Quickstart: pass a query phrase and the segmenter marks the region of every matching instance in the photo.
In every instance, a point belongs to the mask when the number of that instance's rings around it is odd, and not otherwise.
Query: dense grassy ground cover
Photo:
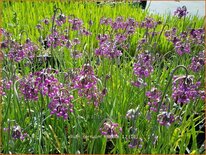
[[[202,139],[198,139],[204,122],[204,41],[203,18],[192,16],[184,15],[184,7],[176,13],[179,17],[171,15],[161,16],[153,15],[130,4],[102,5],[98,6],[94,3],[22,2],[3,2],[3,22],[1,31],[3,38],[1,49],[5,55],[3,63],[3,86],[1,91],[3,103],[2,140],[2,153],[10,153],[131,153],[204,153],[204,147]],[[56,9],[55,21],[51,21]],[[45,60],[41,61],[42,55],[46,55]]]

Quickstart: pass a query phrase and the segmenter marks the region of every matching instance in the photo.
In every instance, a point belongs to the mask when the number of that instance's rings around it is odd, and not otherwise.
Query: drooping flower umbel
[[[8,128],[4,128],[4,131],[10,132],[11,129],[11,137],[15,140],[20,139],[22,142],[27,136],[28,138],[28,134],[25,132],[23,132],[22,128],[17,124],[15,125],[11,127],[11,126]]]
[[[121,56],[122,54],[121,50],[118,49],[117,46],[116,42],[108,41],[106,41],[102,43],[101,42],[100,47],[95,50],[95,54],[98,56],[102,56],[112,59],[116,58]]]
[[[194,100],[199,97],[203,98],[204,100],[205,96],[203,92],[202,94],[202,90],[200,89],[201,85],[201,83],[200,81],[194,82],[194,76],[188,75],[188,77],[184,76],[174,76],[172,87],[172,96],[175,102],[179,104],[186,104],[193,100]]]
[[[73,98],[73,96],[68,92],[69,91],[65,89],[61,89],[54,95],[56,96],[52,97],[51,101],[48,106],[51,111],[51,114],[55,114],[58,117],[64,117],[62,118],[67,119],[68,117],[68,109],[69,111],[69,112],[73,112],[73,103],[72,105],[71,101]]]
[[[183,7],[179,7],[175,10],[174,15],[181,19],[181,18],[186,16],[188,13],[186,6],[181,6]]]
[[[113,138],[117,138],[119,137],[119,133],[122,132],[122,128],[120,127],[119,126],[117,123],[113,123],[112,121],[107,121],[105,122],[104,122],[102,127],[99,129],[102,135],[104,135],[108,138],[110,139]]]
[[[142,148],[142,144],[143,142],[142,138],[138,138],[132,137],[129,144],[128,145],[129,148]]]
[[[154,70],[152,65],[153,61],[152,55],[147,51],[139,54],[137,59],[138,59],[136,63],[134,65],[134,69],[133,67],[134,73],[135,75],[141,78],[147,77],[151,75],[153,71]]]
[[[150,106],[150,110],[156,112],[158,111],[158,105],[161,103],[159,103],[161,99],[162,96],[160,91],[157,90],[157,88],[152,88],[151,91],[146,92],[146,96],[147,96],[149,100],[148,105]]]
[[[10,60],[15,60],[13,61],[19,62],[25,58],[30,58],[28,59],[33,60],[35,56],[38,49],[38,46],[31,42],[30,39],[27,39],[25,43],[23,45],[18,43],[19,42],[13,42],[11,45],[11,47],[9,51],[8,56]]]
[[[171,125],[175,120],[175,118],[173,114],[169,112],[165,111],[160,111],[160,112],[157,117],[157,121],[158,121],[160,125],[164,126],[168,126],[167,127]]]
[[[72,81],[73,81],[73,88],[78,90],[78,92],[79,96],[87,98],[89,102],[93,102],[95,106],[98,106],[100,102],[101,102],[104,95],[98,90],[98,86],[97,85],[98,79],[95,74],[93,68],[90,64],[84,64],[79,74],[74,77]]]
[[[190,63],[189,67],[193,72],[198,72],[202,69],[204,68],[205,60],[204,55],[204,51],[200,52],[199,52],[197,56],[192,57],[191,64]]]
[[[139,54],[137,58],[137,62],[135,63],[134,64],[133,70],[135,75],[137,78],[137,80],[136,81],[132,81],[131,84],[137,87],[142,87],[148,85],[143,81],[142,77],[143,78],[149,77],[152,73],[154,69],[153,68],[152,64],[154,59],[153,58],[151,54],[147,51],[144,52]]]
[[[43,70],[32,73],[31,72],[29,76],[22,78],[24,79],[20,80],[20,89],[25,98],[25,99],[32,100],[38,100],[38,94],[40,93],[44,96],[48,95],[51,99],[57,93],[62,85],[62,84],[57,81],[59,80],[54,77],[54,74],[50,73],[53,71],[50,69],[43,69]]]
[[[139,107],[135,108],[137,109],[129,109],[126,114],[126,117],[128,120],[135,121],[135,120],[140,114]]]
[[[37,101],[39,98],[39,94],[41,94],[44,98],[44,96],[48,96],[50,100],[50,102],[48,106],[51,111],[51,114],[54,114],[59,117],[63,117],[65,119],[69,118],[68,117],[68,108],[70,112],[73,112],[73,105],[70,101],[74,98],[73,97],[69,92],[69,88],[65,87],[62,83],[61,84],[55,76],[58,72],[57,70],[54,70],[50,68],[46,68],[48,69],[43,69],[43,70],[32,73],[27,77],[25,77],[21,80],[20,81],[20,90],[26,100],[32,100]]]

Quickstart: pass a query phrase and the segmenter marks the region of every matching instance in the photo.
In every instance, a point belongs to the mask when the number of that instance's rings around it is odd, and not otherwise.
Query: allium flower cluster
[[[172,29],[165,32],[165,34],[166,38],[171,42],[172,42],[175,48],[176,53],[181,56],[182,55],[188,53],[190,53],[191,49],[191,40],[188,35],[188,33],[184,31],[185,32],[180,33],[180,36],[177,36],[177,29],[175,28]]]
[[[131,109],[127,111],[126,116],[127,119],[133,121],[140,115],[139,107],[135,108],[137,109]]]
[[[102,56],[112,59],[119,57],[123,54],[122,53],[119,49],[118,51],[117,44],[116,42],[108,41],[103,41],[105,42],[101,43],[99,48],[95,50],[95,54],[98,56]]]
[[[58,92],[61,85],[51,72],[51,70],[49,69],[43,69],[43,70],[38,72],[32,73],[27,77],[26,77],[21,80],[20,81],[20,89],[25,98],[25,99],[30,100],[38,100],[38,94],[40,93],[44,96],[48,95],[51,98]]]
[[[3,49],[10,48],[8,47],[12,45],[14,41],[12,40],[11,39],[11,34],[4,29],[2,28],[0,28],[0,34],[2,34],[3,38],[2,42],[0,44],[0,48]]]
[[[148,29],[152,29],[156,27],[159,23],[160,22],[155,21],[155,19],[154,18],[146,17],[141,23],[141,27]]]
[[[100,24],[103,25],[111,25],[113,22],[114,21],[110,18],[102,17],[100,20]]]
[[[108,18],[102,17],[100,21],[101,26],[102,25],[106,25],[106,26],[110,25],[113,30],[118,31],[125,31],[123,32],[127,35],[134,34],[135,31],[138,25],[138,22],[134,20],[136,19],[131,18],[128,18],[126,21],[123,19],[124,18],[120,16],[118,17],[113,21],[111,18]]]
[[[72,105],[71,101],[73,98],[73,97],[68,91],[64,89],[60,89],[55,95],[56,96],[52,97],[51,101],[48,106],[51,111],[51,114],[56,114],[57,117],[64,117],[62,118],[67,119],[68,117],[68,108],[70,112],[73,112],[73,103]]]
[[[66,23],[66,16],[64,14],[60,14],[57,18],[56,20],[55,20],[57,25],[60,26]]]
[[[161,92],[156,89],[158,88],[152,88],[151,91],[146,92],[146,96],[147,96],[149,100],[148,105],[150,106],[150,110],[156,112],[158,111],[158,106],[161,99]]]
[[[204,51],[201,52],[200,51],[198,55],[193,57],[191,61],[192,61],[189,67],[193,72],[198,72],[202,69],[203,69],[205,64]]]
[[[134,138],[132,137],[129,144],[128,145],[129,148],[142,148],[142,144],[143,142],[142,138]]]
[[[104,122],[102,127],[99,129],[102,135],[106,136],[108,139],[117,138],[119,137],[119,133],[122,132],[122,128],[120,127],[119,126],[117,123],[113,123],[112,121],[107,121],[105,122]]]
[[[104,95],[98,90],[97,84],[98,78],[95,76],[94,71],[92,66],[88,64],[84,64],[79,74],[74,77],[72,81],[73,81],[73,88],[78,90],[78,92],[79,96],[87,98],[90,102],[93,101],[94,105],[97,106],[98,106],[100,102],[101,102]]]
[[[190,36],[189,36],[191,41],[196,44],[204,44],[205,32],[203,28],[198,28],[200,29],[192,29],[190,32]]]
[[[28,138],[28,134],[24,132],[22,132],[22,128],[18,125],[14,125],[16,126],[13,126],[11,132],[13,133],[11,135],[14,140],[20,139],[22,142],[27,136]],[[10,132],[10,129],[8,128],[4,128],[4,131],[6,131]]]
[[[188,13],[186,6],[181,6],[183,7],[179,7],[174,11],[174,15],[181,19],[181,18],[186,16]]]
[[[25,58],[29,58],[29,59],[33,60],[33,59],[35,56],[38,49],[37,45],[36,45],[33,43],[28,39],[27,39],[26,43],[22,45],[16,42],[12,44],[12,46],[8,54],[9,59],[13,60],[17,62],[19,62],[23,59]]]
[[[175,118],[173,114],[169,112],[165,111],[161,111],[158,115],[157,117],[157,121],[158,121],[160,125],[169,127],[175,120]]]
[[[138,60],[137,63],[134,64],[134,74],[139,77],[142,78],[147,77],[151,75],[153,71],[154,70],[152,65],[153,61],[152,55],[147,51],[142,53],[141,52],[138,56]]]
[[[132,81],[131,84],[136,87],[143,87],[147,85],[142,79],[143,78],[137,78],[137,80],[136,81]]]
[[[197,81],[198,82],[194,83],[194,76],[187,76],[189,77],[181,76],[182,77],[175,76],[173,81],[172,90],[173,91],[172,96],[175,102],[179,104],[186,104],[193,100],[194,100],[199,97],[203,98],[203,99],[205,98],[205,94],[200,90],[201,82]]]
[[[178,41],[180,42],[176,42],[175,47],[176,52],[181,56],[182,55],[186,53],[190,53],[190,47],[191,49],[190,44],[188,41]]]
[[[73,111],[73,105],[70,101],[74,98],[73,97],[63,85],[63,84],[58,81],[58,79],[56,79],[54,75],[59,72],[57,72],[49,68],[48,69],[44,69],[41,71],[36,72],[31,74],[27,77],[23,78],[20,82],[20,90],[26,100],[34,100],[34,101],[38,100],[39,94],[43,95],[44,96],[48,96],[51,101],[48,106],[51,111],[51,114],[56,114],[56,116],[65,118],[66,120],[68,117],[68,108],[72,113]]]
[[[46,40],[46,45],[47,47],[51,47],[52,46],[53,48],[60,47],[64,46],[68,40],[66,36],[62,34],[60,34],[57,30],[53,30],[55,31],[51,34],[47,36],[45,40]]]
[[[78,31],[82,28],[83,22],[81,19],[77,18],[72,18],[70,15],[68,18],[68,22],[72,24],[71,28],[72,26],[72,30]]]

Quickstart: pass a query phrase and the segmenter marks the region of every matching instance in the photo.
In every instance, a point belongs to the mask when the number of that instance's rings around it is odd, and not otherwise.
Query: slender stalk
[[[164,90],[162,97],[160,101],[160,104],[158,106],[158,112],[156,113],[159,113],[160,108],[162,103],[163,103],[167,90],[168,89],[171,82],[174,74],[179,68],[183,68],[185,70],[186,74],[185,73],[186,77],[185,79],[187,79],[188,75],[188,71],[186,67],[183,65],[179,65],[174,69],[172,69],[174,70],[170,73],[168,82]]]

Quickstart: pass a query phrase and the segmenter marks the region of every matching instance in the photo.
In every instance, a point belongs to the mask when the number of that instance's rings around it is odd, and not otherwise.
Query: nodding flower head
[[[136,81],[132,81],[131,84],[136,87],[143,87],[147,85],[143,80],[142,78],[138,78]]]
[[[190,43],[186,41],[178,41],[173,45],[175,45],[175,49],[177,54],[181,56],[182,55],[186,53],[190,53],[191,49],[190,48]]]
[[[103,135],[110,139],[114,138],[118,138],[119,137],[119,133],[122,132],[122,128],[120,127],[119,126],[117,123],[113,123],[112,121],[108,121],[104,122],[102,127],[99,129],[102,135]]]
[[[141,78],[150,76],[150,75],[153,71],[154,70],[152,64],[154,59],[153,59],[151,54],[149,52],[145,52],[143,53],[142,53],[138,55],[138,59],[137,63],[134,64],[134,74]]]
[[[111,18],[107,18],[103,17],[100,19],[100,24],[103,25],[109,25],[113,23],[111,22],[113,22]]]
[[[140,114],[139,107],[135,108],[137,109],[131,109],[127,111],[126,118],[132,121],[134,121]]]
[[[188,75],[187,77],[183,76],[175,76],[173,80],[172,91],[173,91],[172,96],[175,102],[179,104],[186,104],[193,100],[194,100],[199,97],[203,98],[202,95],[200,88],[201,84],[201,82],[197,81],[198,82],[194,82],[194,76]]]
[[[156,26],[160,23],[154,20],[154,19],[150,17],[147,17],[144,19],[145,20],[141,22],[141,27],[149,29],[152,29],[156,27]]]
[[[142,138],[136,138],[132,137],[129,144],[128,145],[129,148],[142,148],[142,144],[143,142]]]
[[[73,98],[73,96],[69,94],[69,92],[67,90],[63,89],[61,89],[52,99],[48,106],[51,111],[51,114],[55,114],[58,117],[63,117],[64,119],[68,119],[68,113],[71,112],[69,113],[73,112],[73,103],[72,105],[71,101]]]
[[[204,44],[205,32],[203,28],[198,28],[200,29],[191,29],[189,38],[190,38],[191,41],[196,44]]]
[[[169,127],[175,120],[175,118],[173,114],[166,111],[162,111],[158,114],[157,118],[157,122],[158,121],[160,125]]]
[[[57,18],[56,21],[57,25],[61,26],[62,24],[66,23],[66,16],[64,14],[60,14]]]
[[[84,64],[82,67],[82,68],[78,74],[74,76],[72,80],[73,85],[72,87],[78,90],[78,93],[80,97],[84,97],[90,102],[88,103],[93,102],[94,104],[94,106],[98,106],[101,101],[102,103],[102,100],[105,94],[102,94],[105,92],[100,91],[98,88],[97,83],[99,79],[96,76],[94,72],[93,67],[89,64]]]
[[[181,18],[186,16],[188,13],[186,6],[181,6],[183,7],[179,7],[175,10],[174,15],[181,19]]]
[[[102,56],[106,57],[110,59],[113,59],[121,56],[122,54],[121,50],[118,49],[117,46],[116,42],[110,41],[105,41],[99,45],[101,46],[95,50],[95,54],[98,56]]]
[[[199,54],[198,55],[193,57],[191,61],[192,61],[189,67],[193,72],[198,72],[203,69],[206,61],[205,62],[204,52],[203,50],[203,52],[199,52]]]
[[[10,60],[15,60],[13,61],[19,62],[23,60],[25,58],[29,58],[27,59],[33,60],[35,56],[37,51],[38,51],[38,46],[33,43],[29,40],[27,40],[23,45],[16,42],[13,43],[12,46],[9,51],[8,56]]]
[[[77,31],[78,31],[82,28],[83,24],[83,21],[81,19],[77,18],[72,18],[70,15],[68,18],[68,22],[72,24],[72,30]]]
[[[148,105],[150,106],[150,110],[156,112],[158,111],[158,106],[161,99],[162,94],[161,93],[161,92],[156,89],[158,88],[152,88],[151,91],[146,92],[146,96],[147,96],[149,100]]]
[[[51,99],[57,93],[62,86],[62,84],[53,76],[56,74],[56,70],[53,74],[51,71],[51,69],[47,68],[49,69],[44,69],[40,71],[32,73],[29,76],[25,77],[21,80],[20,81],[20,90],[26,100],[38,100],[38,94],[40,93],[44,96],[48,95]]]
[[[22,131],[22,129],[19,125],[15,124],[17,125],[14,125],[11,129],[12,134],[11,135],[14,140],[20,139],[22,142],[27,136],[28,138],[28,134]],[[6,131],[10,132],[10,128],[4,128],[4,131]]]

